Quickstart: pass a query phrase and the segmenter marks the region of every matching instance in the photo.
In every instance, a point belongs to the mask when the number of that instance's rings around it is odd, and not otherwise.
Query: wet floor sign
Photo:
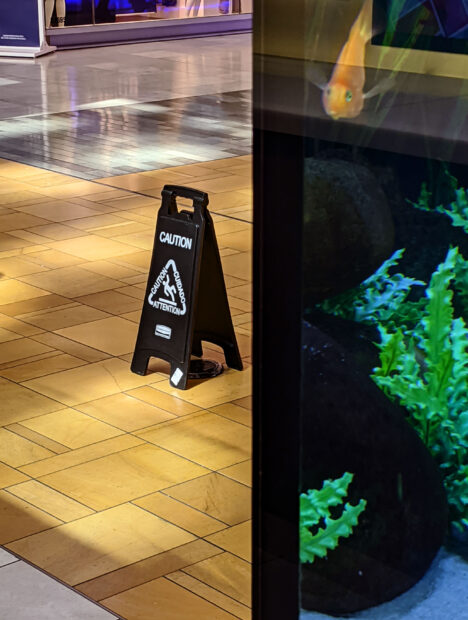
[[[240,370],[242,365],[230,313],[220,257],[215,235],[213,221],[207,208],[208,194],[189,188],[166,185],[162,192],[162,203],[158,216],[152,258],[137,340],[131,367],[133,372],[144,376],[151,355],[166,360],[171,364],[170,384],[180,389],[186,389],[192,355],[202,357],[202,340],[222,346],[228,366]],[[192,201],[192,207],[179,210],[176,198],[184,198]]]

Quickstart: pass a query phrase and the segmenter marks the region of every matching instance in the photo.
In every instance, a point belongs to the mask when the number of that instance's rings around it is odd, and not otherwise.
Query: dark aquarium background
[[[289,308],[283,300],[285,285],[277,291],[276,318],[284,328],[288,315],[289,340],[278,335],[273,319],[257,316],[257,358],[273,373],[266,358],[274,349],[264,343],[270,338],[280,344],[275,360],[290,381],[275,401],[269,397],[265,372],[257,371],[256,428],[262,476],[257,482],[256,567],[260,570],[254,586],[259,619],[272,617],[271,599],[280,607],[279,592],[289,601],[279,617],[314,619],[324,618],[419,619],[468,618],[468,65],[465,54],[468,35],[468,5],[461,1],[295,1],[296,15],[287,20],[274,13],[280,3],[260,4],[256,22],[255,143],[255,185],[257,265],[265,271],[258,279],[257,304],[274,304],[268,289],[275,276],[287,285]],[[384,24],[376,36],[375,23]]]
[[[464,0],[382,0],[374,0],[375,13],[379,12],[384,7],[386,14],[386,30],[395,29],[395,35],[391,43],[385,39],[385,33],[377,34],[374,41],[376,43],[436,51],[442,51],[467,54],[468,48],[468,2]],[[375,22],[377,31],[379,29],[378,18]]]

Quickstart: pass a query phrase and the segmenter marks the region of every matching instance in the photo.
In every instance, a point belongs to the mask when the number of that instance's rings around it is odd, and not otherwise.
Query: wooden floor
[[[251,355],[251,158],[240,157],[89,182],[0,159],[0,544],[127,619],[216,620],[250,617],[250,601]],[[134,376],[129,369],[146,282],[160,192],[165,183],[188,185],[209,192],[236,331],[245,364],[244,372],[229,370],[217,378],[182,392],[169,387],[166,364],[152,359],[147,377]],[[205,347],[205,356],[221,360],[218,349]]]

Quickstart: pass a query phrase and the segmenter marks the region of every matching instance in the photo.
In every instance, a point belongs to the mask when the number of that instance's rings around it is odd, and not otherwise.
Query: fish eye
[[[331,95],[331,87],[327,87],[326,91],[326,95],[329,96]]]
[[[353,96],[351,91],[349,90],[347,90],[345,94],[345,98],[346,102],[350,102],[351,101]]]

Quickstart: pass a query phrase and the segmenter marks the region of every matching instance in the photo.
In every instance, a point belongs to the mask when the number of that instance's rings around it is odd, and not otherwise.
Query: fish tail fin
[[[366,44],[372,38],[373,34],[373,0],[364,0],[362,7],[358,16],[353,26],[357,30],[359,35],[364,41]]]

